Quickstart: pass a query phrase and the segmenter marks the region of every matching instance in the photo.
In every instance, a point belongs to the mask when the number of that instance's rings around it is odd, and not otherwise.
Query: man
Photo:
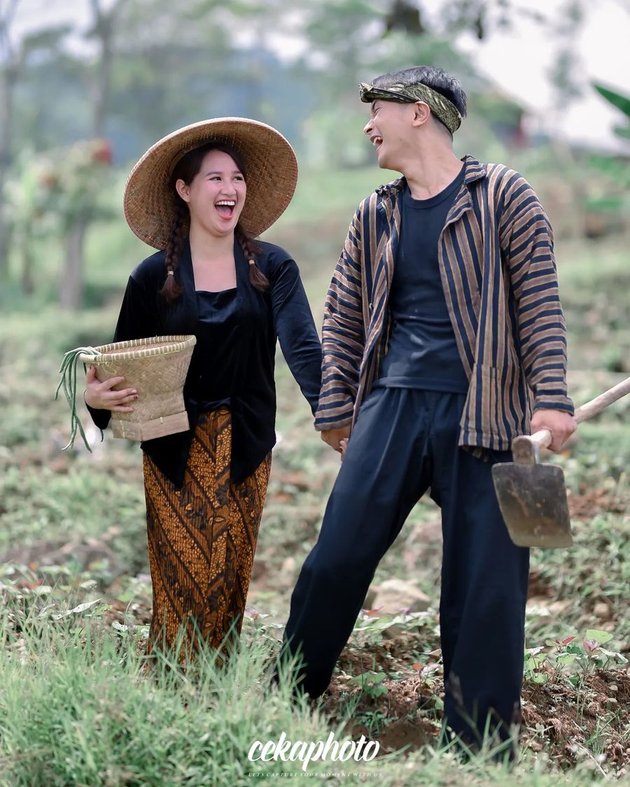
[[[373,84],[361,84],[361,100],[372,105],[365,132],[375,146],[379,167],[401,172],[403,177],[376,190],[361,203],[354,217],[327,295],[323,328],[323,381],[315,424],[328,444],[345,455],[327,507],[318,541],[306,560],[293,593],[284,652],[301,654],[300,686],[312,697],[319,696],[329,684],[336,660],[350,635],[378,563],[400,531],[412,507],[427,490],[441,508],[443,535],[440,623],[445,682],[445,722],[448,730],[475,747],[487,731],[508,742],[520,717],[529,552],[512,544],[497,504],[491,477],[492,463],[511,460],[510,445],[514,436],[547,427],[553,434],[551,449],[558,450],[575,428],[572,403],[566,392],[566,328],[559,300],[551,227],[536,195],[524,178],[504,166],[455,157],[451,139],[466,113],[466,95],[457,81],[439,69],[420,66],[377,77]]]

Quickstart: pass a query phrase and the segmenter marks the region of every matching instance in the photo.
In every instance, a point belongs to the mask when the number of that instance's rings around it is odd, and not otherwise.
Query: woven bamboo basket
[[[115,376],[122,376],[126,379],[122,387],[134,387],[139,397],[133,405],[133,411],[128,413],[113,412],[110,423],[113,436],[138,441],[148,440],[188,430],[189,423],[184,404],[183,389],[196,339],[194,335],[162,336],[118,342],[85,349],[78,357],[83,363],[95,367],[98,379],[102,381]]]

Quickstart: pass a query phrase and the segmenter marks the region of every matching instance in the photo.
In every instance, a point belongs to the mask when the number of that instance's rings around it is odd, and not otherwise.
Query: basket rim
[[[173,354],[194,347],[196,340],[196,335],[170,335],[166,336],[156,336],[117,342],[96,346],[90,349],[94,350],[94,354],[90,354],[86,349],[78,356],[82,362],[93,365],[108,363],[115,361],[140,359]]]

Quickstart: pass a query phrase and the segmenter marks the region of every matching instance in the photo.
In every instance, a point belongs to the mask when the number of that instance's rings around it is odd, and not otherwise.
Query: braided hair
[[[178,199],[176,210],[176,217],[173,226],[165,251],[165,264],[167,275],[163,286],[159,293],[169,302],[172,301],[181,295],[183,289],[175,274],[179,262],[179,258],[189,227],[188,215],[188,210],[184,202]]]
[[[270,286],[269,280],[258,266],[256,256],[259,251],[259,248],[252,239],[248,237],[240,225],[237,225],[235,233],[241,247],[249,264],[249,280],[251,285],[256,289],[262,292],[269,290]]]
[[[245,178],[246,174],[239,155],[228,145],[211,142],[194,149],[185,154],[176,165],[170,180],[177,203],[176,215],[165,251],[166,279],[160,293],[169,303],[181,295],[183,289],[176,275],[182,248],[189,231],[189,212],[186,203],[176,194],[175,187],[177,180],[182,179],[185,183],[190,184],[199,171],[205,155],[212,150],[217,150],[228,154],[234,161]],[[249,264],[249,281],[252,286],[263,293],[270,288],[269,280],[257,265],[257,254],[260,250],[252,239],[245,232],[238,223],[235,229],[235,236],[241,247]]]

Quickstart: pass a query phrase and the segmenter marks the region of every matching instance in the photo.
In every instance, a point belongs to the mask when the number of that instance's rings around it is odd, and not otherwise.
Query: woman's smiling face
[[[191,229],[196,226],[213,235],[223,236],[233,232],[239,219],[245,203],[247,189],[244,176],[236,163],[229,154],[220,150],[210,150],[203,158],[199,171],[188,185],[180,178],[176,183],[176,188],[179,195],[187,204],[190,211],[190,219]]]

